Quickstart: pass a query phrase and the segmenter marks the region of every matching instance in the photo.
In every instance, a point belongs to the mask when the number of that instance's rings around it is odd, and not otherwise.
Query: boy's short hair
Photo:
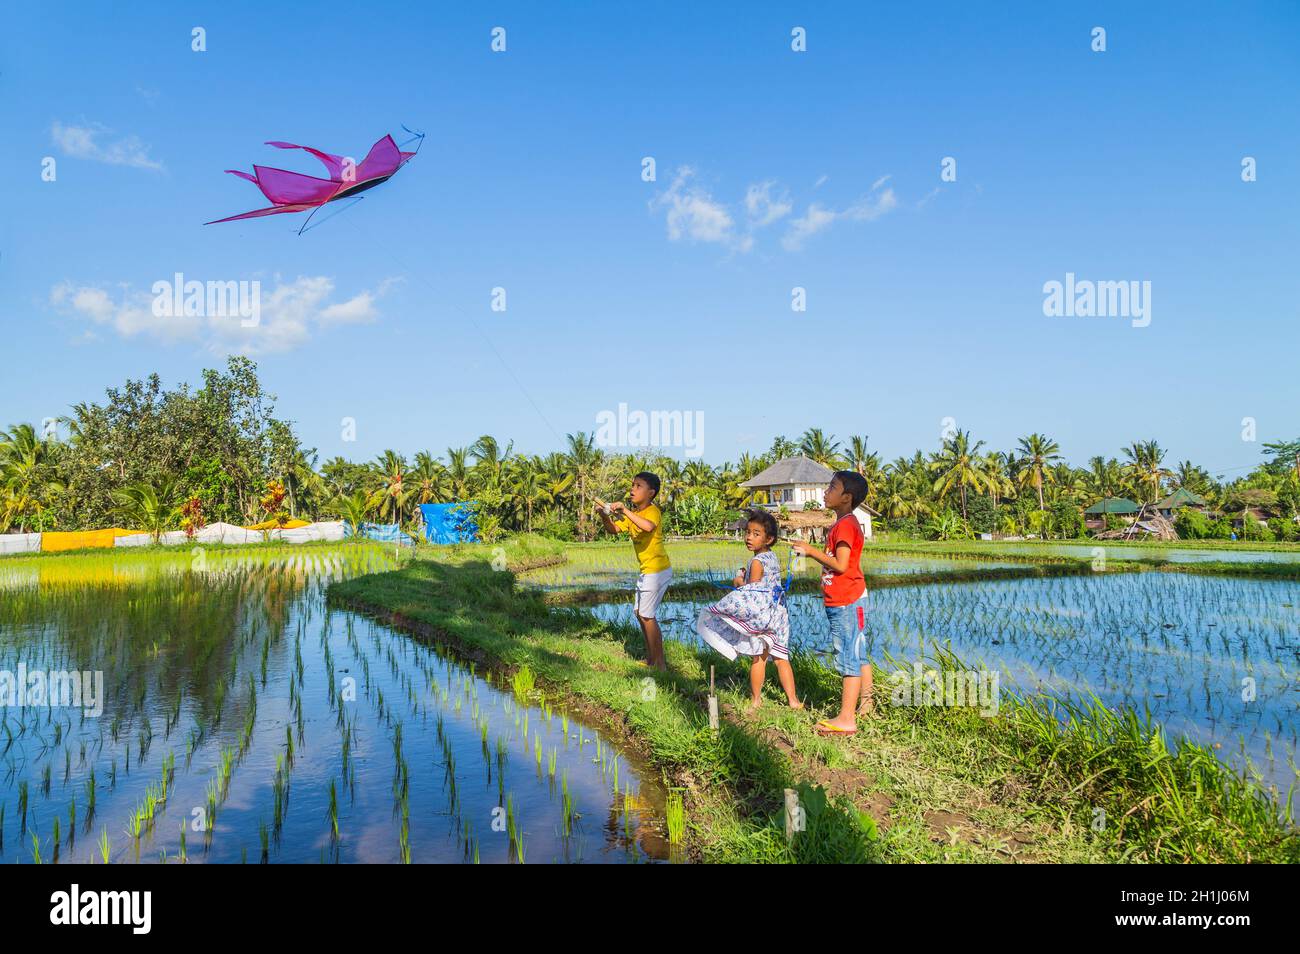
[[[656,498],[661,488],[661,482],[659,476],[651,472],[643,471],[634,475],[633,481],[640,479],[650,487]]]
[[[774,543],[779,540],[779,528],[776,518],[767,510],[760,508],[750,508],[745,515],[746,525],[753,523],[759,524]]]
[[[833,476],[840,481],[842,488],[851,496],[852,508],[856,510],[866,498],[868,487],[866,479],[855,471],[836,471]]]

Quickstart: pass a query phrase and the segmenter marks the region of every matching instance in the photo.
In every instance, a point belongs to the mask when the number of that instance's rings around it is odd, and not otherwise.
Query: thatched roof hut
[[[1126,540],[1135,539],[1178,540],[1179,537],[1171,521],[1157,513],[1151,512],[1150,508],[1144,508],[1144,512],[1130,526],[1096,534],[1097,540]]]

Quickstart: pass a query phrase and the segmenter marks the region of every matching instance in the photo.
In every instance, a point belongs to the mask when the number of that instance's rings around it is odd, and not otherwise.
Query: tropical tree
[[[938,474],[932,489],[943,497],[955,491],[959,493],[962,520],[968,519],[967,500],[967,491],[970,487],[978,492],[989,489],[989,481],[982,467],[978,456],[984,442],[980,440],[971,445],[969,432],[960,430],[943,442],[941,449],[929,465],[930,470]]]
[[[1060,449],[1057,443],[1046,436],[1036,432],[1020,439],[1018,447],[1021,465],[1018,477],[1021,486],[1032,486],[1037,494],[1040,510],[1045,509],[1043,488],[1046,477],[1046,469],[1049,464],[1060,459]]]
[[[154,544],[158,543],[161,535],[178,515],[178,484],[173,478],[163,478],[156,485],[145,482],[134,482],[114,491],[113,496],[115,503],[114,513],[130,526],[138,527],[150,534]]]
[[[1152,503],[1160,499],[1162,481],[1173,476],[1171,471],[1163,467],[1162,463],[1165,453],[1154,440],[1142,442],[1135,442],[1123,450],[1128,459],[1124,466],[1125,473],[1132,479],[1140,494],[1141,502]]]
[[[799,450],[802,455],[825,466],[835,469],[843,462],[839,452],[839,442],[834,439],[834,435],[825,435],[820,428],[808,428],[800,439]]]
[[[591,522],[591,516],[588,512],[588,495],[591,482],[602,455],[595,445],[594,435],[588,435],[584,432],[566,435],[568,461],[574,475],[578,493],[578,508],[577,519],[579,536],[584,539],[589,539]]]

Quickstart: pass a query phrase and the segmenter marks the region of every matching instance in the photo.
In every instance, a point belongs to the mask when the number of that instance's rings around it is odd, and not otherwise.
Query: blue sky
[[[131,376],[194,382],[232,347],[252,353],[283,414],[322,458],[465,445],[484,432],[542,454],[616,407],[702,412],[705,458],[714,464],[817,425],[839,437],[864,433],[884,458],[936,446],[945,417],[1000,449],[1035,429],[1053,436],[1073,463],[1146,438],[1231,478],[1259,461],[1259,444],[1242,441],[1242,418],[1255,418],[1260,441],[1298,435],[1300,323],[1300,9],[1294,4],[971,4],[904,9],[829,4],[661,5],[365,5],[322,2],[296,9],[269,4],[10,5],[0,48],[0,175],[0,306],[8,349],[0,382],[0,424],[55,416]],[[300,237],[296,215],[203,227],[202,222],[265,205],[255,186],[222,172],[264,163],[316,175],[314,159],[262,145],[276,138],[356,157],[402,123],[428,132],[420,157],[363,201]],[[264,324],[253,330],[162,324],[146,315],[151,284],[179,272],[191,280],[261,280]],[[1070,273],[1091,280],[1151,281],[1151,323],[1043,316],[1043,284]],[[940,181],[941,159],[957,159],[957,181]],[[1256,158],[1258,181],[1242,182],[1242,157]],[[790,310],[793,287],[807,289],[807,312]],[[790,50],[794,26],[807,29],[807,52]],[[506,28],[506,53],[489,49],[494,26]],[[206,29],[207,52],[191,51],[192,27]],[[507,312],[488,307],[495,286],[506,288]],[[643,156],[655,157],[657,181],[641,180]],[[1091,50],[1093,27],[1106,28],[1106,52]],[[41,181],[44,157],[56,159],[56,181]],[[356,441],[343,441],[342,418],[356,419]]]

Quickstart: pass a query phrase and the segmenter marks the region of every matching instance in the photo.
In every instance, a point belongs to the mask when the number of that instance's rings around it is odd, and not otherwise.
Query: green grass
[[[972,708],[890,707],[883,672],[877,680],[879,711],[852,739],[825,739],[813,732],[814,717],[831,713],[838,701],[839,679],[811,656],[793,659],[799,690],[810,710],[796,713],[783,705],[771,679],[765,704],[756,714],[743,714],[749,696],[744,666],[719,665],[718,691],[725,714],[720,734],[708,731],[705,701],[708,667],[719,659],[669,641],[670,675],[655,675],[638,662],[643,650],[639,633],[599,622],[580,610],[548,605],[548,595],[517,586],[512,573],[491,570],[489,547],[465,548],[452,559],[415,561],[397,570],[333,584],[330,599],[383,615],[506,676],[526,665],[549,698],[562,697],[593,715],[607,734],[649,761],[683,797],[669,808],[692,857],[706,861],[887,861],[1212,862],[1300,860],[1300,840],[1276,803],[1201,747],[1179,740],[1169,744],[1156,725],[1099,707],[1071,708],[1043,697],[1003,699],[998,716],[984,717]],[[798,789],[808,828],[786,843],[783,791]],[[1085,571],[1065,564],[1011,569],[1053,574]],[[508,557],[535,558],[530,545],[505,544]],[[712,544],[695,558],[717,560],[719,544]],[[930,665],[956,667],[957,661],[940,655]],[[598,547],[576,547],[580,561]],[[918,582],[905,574],[895,586]],[[604,599],[626,597],[605,589]]]

